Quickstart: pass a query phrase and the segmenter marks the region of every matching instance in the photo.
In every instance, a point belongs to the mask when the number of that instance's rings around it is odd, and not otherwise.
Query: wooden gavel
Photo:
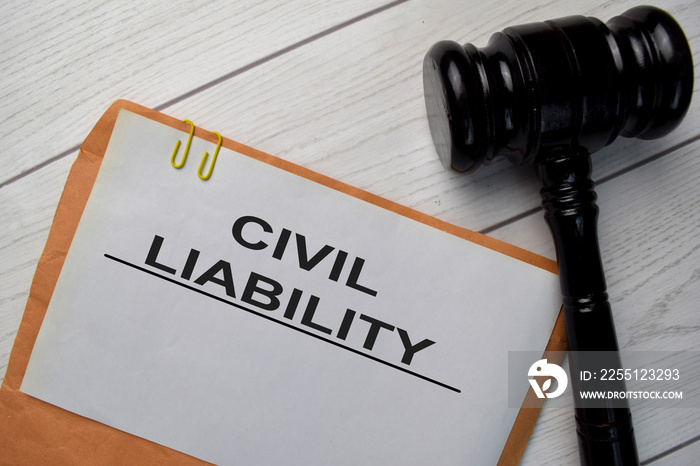
[[[553,235],[557,254],[575,402],[579,395],[575,375],[590,368],[580,355],[593,351],[611,355],[606,367],[621,368],[618,345],[608,297],[597,237],[598,208],[591,173],[591,153],[611,143],[618,135],[652,140],[670,133],[680,122],[689,108],[693,85],[692,55],[682,29],[669,14],[655,7],[643,6],[632,9],[604,23],[595,18],[576,16],[512,27],[493,35],[485,48],[445,40],[434,45],[424,59],[424,87],[430,130],[443,165],[459,172],[469,172],[501,155],[516,163],[534,163],[542,183],[541,196],[546,220]],[[577,431],[581,464],[639,464],[629,405],[617,401],[601,408],[576,408]],[[624,390],[623,381],[615,386]]]

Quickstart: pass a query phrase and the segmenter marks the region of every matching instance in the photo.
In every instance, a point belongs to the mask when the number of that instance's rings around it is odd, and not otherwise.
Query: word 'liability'
[[[407,331],[383,321],[348,308],[341,312],[326,311],[319,314],[320,298],[296,288],[289,292],[278,281],[255,272],[250,272],[239,298],[236,288],[233,271],[230,262],[220,259],[212,265],[203,267],[199,262],[200,251],[191,248],[181,267],[177,268],[163,263],[158,258],[164,242],[164,237],[155,235],[145,259],[145,264],[166,273],[194,283],[201,286],[212,284],[220,286],[227,296],[266,312],[282,311],[281,318],[292,321],[319,333],[345,341],[352,332],[364,337],[363,348],[372,352],[381,333],[386,339],[391,335],[398,335],[401,346],[396,345],[397,351],[401,351],[401,363],[410,365],[416,353],[434,344],[433,340],[423,339],[415,344]],[[306,262],[312,262],[316,259],[306,257]],[[360,264],[355,280],[359,276]],[[302,262],[300,252],[300,267]],[[301,304],[305,299],[306,305]],[[351,282],[358,286],[356,281]]]

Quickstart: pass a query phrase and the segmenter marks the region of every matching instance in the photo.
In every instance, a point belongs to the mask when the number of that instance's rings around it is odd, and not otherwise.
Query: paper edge
[[[97,458],[94,452],[121,451],[129,450],[134,458],[145,463],[152,453],[160,458],[204,464],[205,462],[147,440],[139,438],[35,399],[19,391],[35,342],[68,250],[95,181],[119,112],[125,110],[188,133],[190,124],[127,100],[118,100],[111,105],[97,122],[83,143],[71,169],[58,205],[45,247],[34,275],[28,300],[12,350],[0,392],[0,436],[10,438],[24,431],[33,440],[42,438],[39,432],[43,432],[44,449],[53,447],[65,455],[78,455],[84,461],[86,457]],[[268,164],[445,232],[550,272],[557,273],[557,262],[520,248],[473,231],[456,226],[308,169],[224,137],[222,146]],[[504,447],[499,464],[518,464],[539,414],[539,409],[521,408]],[[567,345],[561,310],[546,347],[546,351],[565,350]],[[17,444],[17,460],[29,464],[44,456],[36,449],[23,449]],[[195,135],[216,144],[217,136],[213,133],[196,127]],[[86,435],[96,435],[101,439],[101,449],[90,449]],[[66,443],[77,429],[80,433],[78,441],[69,442],[74,446],[68,448]],[[34,416],[40,411],[39,419]],[[30,453],[36,459],[30,460]]]

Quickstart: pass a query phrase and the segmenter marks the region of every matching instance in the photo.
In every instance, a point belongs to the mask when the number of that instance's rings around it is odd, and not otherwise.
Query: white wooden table
[[[632,1],[559,0],[501,1],[356,0],[206,1],[3,1],[0,6],[0,377],[4,375],[9,354],[62,188],[80,143],[103,112],[115,99],[126,98],[177,117],[193,119],[197,125],[452,223],[487,234],[554,259],[553,245],[539,209],[539,188],[531,167],[514,167],[503,161],[467,177],[444,171],[433,149],[424,109],[421,72],[423,55],[433,43],[444,38],[484,46],[490,34],[511,25],[577,14],[595,16],[605,21],[635,5]],[[668,137],[654,141],[622,140],[594,155],[594,177],[598,182],[601,248],[621,347],[636,350],[700,350],[700,186],[700,104],[698,90],[685,122]],[[634,413],[639,451],[644,464],[697,464],[700,459],[700,413],[696,410],[661,410]],[[544,410],[525,454],[523,464],[578,464],[572,411]],[[694,0],[659,0],[655,3],[679,19],[700,63],[700,3]]]

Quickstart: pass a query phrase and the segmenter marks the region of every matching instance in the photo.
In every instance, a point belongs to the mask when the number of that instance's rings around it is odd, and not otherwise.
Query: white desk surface
[[[636,4],[627,0],[434,1],[306,0],[260,1],[32,1],[4,0],[0,6],[0,316],[0,374],[2,378],[31,284],[66,177],[80,144],[106,108],[122,97],[195,124],[454,224],[482,232],[554,259],[553,244],[539,208],[538,184],[531,167],[515,167],[502,160],[469,176],[444,171],[433,149],[424,109],[421,72],[423,56],[433,43],[444,38],[483,46],[491,34],[511,25],[582,13],[606,21]],[[670,136],[652,141],[621,139],[593,156],[601,211],[599,234],[620,347],[637,350],[700,350],[700,184],[700,103],[696,84],[694,100],[685,121]],[[642,464],[692,464],[700,458],[700,423],[697,409],[633,412]],[[579,464],[572,411],[542,411],[522,464]],[[682,25],[700,63],[700,3],[694,0],[658,0],[656,4],[673,14]]]

